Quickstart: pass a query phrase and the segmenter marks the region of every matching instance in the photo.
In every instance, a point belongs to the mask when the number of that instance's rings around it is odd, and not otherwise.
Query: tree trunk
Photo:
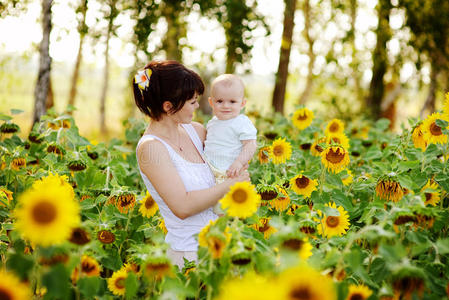
[[[352,49],[352,59],[351,66],[353,70],[352,74],[353,76],[354,83],[357,97],[360,102],[363,102],[363,91],[361,85],[360,73],[358,69],[359,65],[360,65],[357,56],[357,52],[355,44],[355,40],[356,26],[355,26],[357,14],[357,0],[350,0],[351,18],[351,33],[349,36],[350,42]]]
[[[107,93],[109,82],[109,42],[112,31],[113,21],[112,17],[109,21],[109,23],[106,38],[105,62],[103,77],[103,85],[100,102],[100,130],[103,135],[107,134],[107,130],[105,118],[105,105]]]
[[[162,13],[167,23],[167,31],[163,43],[163,48],[166,53],[166,58],[172,60],[182,61],[182,49],[179,43],[180,39],[185,36],[186,33],[185,22],[182,21],[180,17],[180,13],[183,8],[179,3],[173,2],[165,2],[165,6],[162,11]]]
[[[82,59],[82,54],[84,41],[86,34],[84,31],[84,29],[86,26],[85,20],[86,22],[87,6],[87,0],[84,0],[81,7],[82,15],[82,19],[80,25],[81,29],[80,30],[80,38],[78,52],[75,64],[71,82],[70,95],[69,93],[68,105],[75,106],[75,101],[77,93],[77,84],[79,76],[79,72]],[[72,114],[71,110],[69,113]]]
[[[293,29],[294,27],[294,16],[296,8],[296,0],[285,0],[285,5],[283,27],[283,32],[281,45],[279,62],[278,69],[276,76],[274,91],[273,92],[272,105],[275,111],[283,114],[286,88],[288,73],[288,68],[291,49]]]
[[[39,71],[34,94],[35,98],[34,112],[33,117],[33,125],[40,120],[40,117],[46,113],[46,102],[48,95],[50,81],[51,61],[52,61],[49,52],[50,34],[52,26],[51,18],[51,14],[52,0],[42,0],[42,21],[43,35],[39,50],[40,54]]]
[[[391,7],[390,0],[379,0],[377,7],[378,13],[378,25],[376,30],[377,38],[376,46],[373,53],[373,76],[370,85],[369,94],[366,100],[367,106],[371,113],[373,118],[376,119],[380,118],[381,114],[381,104],[384,94],[384,84],[383,77],[387,70],[387,51],[386,44],[391,37],[391,33],[389,25],[389,15]]]
[[[45,106],[47,111],[48,110],[54,106],[54,94],[52,86],[52,81],[50,76],[49,81],[48,90],[46,102]]]
[[[435,111],[436,90],[437,88],[437,79],[439,72],[437,66],[436,68],[434,64],[433,63],[431,67],[430,82],[429,89],[427,97],[425,102],[420,112],[420,116],[423,120],[426,114],[427,113],[431,113]]]
[[[309,0],[305,0],[303,8],[303,11],[305,19],[305,25],[304,32],[305,38],[308,44],[308,55],[309,59],[308,68],[308,74],[305,88],[300,96],[299,100],[299,104],[305,104],[310,96],[312,90],[313,78],[313,68],[315,60],[315,56],[313,52],[313,47],[314,41],[310,35],[311,21],[310,2]]]
[[[226,44],[227,44],[227,49],[226,66],[225,73],[229,74],[233,74],[235,70],[236,54],[236,48],[234,44],[234,43],[228,41]]]

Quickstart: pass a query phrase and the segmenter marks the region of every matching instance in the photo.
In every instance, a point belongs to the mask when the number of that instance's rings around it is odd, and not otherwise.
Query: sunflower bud
[[[15,133],[19,131],[20,129],[21,128],[17,125],[13,123],[3,123],[0,127],[0,132],[5,133]]]
[[[79,160],[73,160],[68,163],[67,166],[71,171],[81,171],[85,169],[86,169],[86,165],[83,161]]]

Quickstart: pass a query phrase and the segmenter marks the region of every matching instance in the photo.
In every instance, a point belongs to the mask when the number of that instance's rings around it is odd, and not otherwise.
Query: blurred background
[[[246,85],[247,103],[246,111],[264,115],[279,113],[287,116],[303,104],[326,120],[335,117],[348,121],[364,118],[377,119],[383,117],[390,119],[392,130],[399,131],[409,118],[421,118],[442,107],[444,95],[449,89],[449,0],[203,0],[155,1],[133,0],[40,0],[0,0],[0,112],[8,115],[11,109],[24,110],[13,118],[22,128],[22,136],[50,107],[58,113],[71,112],[82,134],[93,139],[102,140],[123,135],[122,122],[130,117],[143,117],[134,105],[130,83],[134,73],[152,59],[175,59],[198,72],[207,86],[214,77],[225,72],[241,75]],[[201,101],[201,115],[211,113],[206,102],[208,90]]]

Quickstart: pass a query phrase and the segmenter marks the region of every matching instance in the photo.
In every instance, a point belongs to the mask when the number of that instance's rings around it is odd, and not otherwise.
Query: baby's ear
[[[243,98],[241,107],[243,108],[246,104],[247,101],[246,98]]]
[[[213,108],[213,101],[211,97],[208,97],[208,101],[209,105]]]

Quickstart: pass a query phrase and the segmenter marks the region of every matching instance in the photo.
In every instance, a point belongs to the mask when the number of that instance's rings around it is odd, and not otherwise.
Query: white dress
[[[215,220],[218,216],[209,208],[197,214],[184,219],[178,218],[168,207],[144,173],[138,167],[142,178],[147,189],[158,205],[161,214],[165,222],[167,233],[165,240],[170,246],[172,250],[179,251],[197,251],[198,247],[198,243],[195,237],[210,220]],[[193,163],[186,160],[179,155],[172,147],[159,137],[152,135],[143,135],[137,145],[136,150],[142,142],[153,139],[157,139],[164,144],[168,151],[169,155],[183,182],[187,192],[197,190],[207,189],[215,185],[214,177],[207,163]],[[182,124],[199,153],[203,155],[203,148],[202,143],[197,133],[191,124]]]

